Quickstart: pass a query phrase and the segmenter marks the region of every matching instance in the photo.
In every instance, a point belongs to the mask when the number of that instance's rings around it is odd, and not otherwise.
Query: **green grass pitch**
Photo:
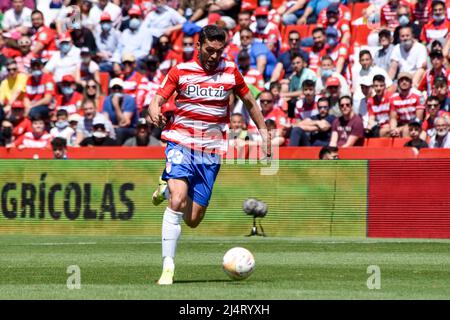
[[[450,295],[450,240],[393,240],[330,238],[266,238],[183,236],[178,249],[176,276],[174,286],[160,287],[154,284],[160,273],[160,239],[155,237],[117,236],[58,236],[2,235],[0,239],[0,299],[7,299],[223,299],[417,299],[448,299]],[[225,252],[233,246],[244,246],[253,252],[256,260],[256,271],[245,281],[230,281],[221,268],[221,260]],[[68,290],[66,283],[69,275],[66,268],[71,265],[79,265],[81,272],[81,289]],[[367,280],[371,275],[366,272],[369,265],[378,265],[381,272],[381,289],[368,289]]]

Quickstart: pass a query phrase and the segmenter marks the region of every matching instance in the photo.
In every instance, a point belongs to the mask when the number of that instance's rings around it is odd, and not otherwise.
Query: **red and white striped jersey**
[[[27,98],[31,101],[37,101],[45,97],[46,94],[49,94],[53,96],[56,94],[55,89],[56,86],[53,79],[52,75],[45,72],[42,76],[37,79],[32,76],[29,76],[26,86],[26,94]]]
[[[416,110],[425,109],[423,98],[417,90],[411,89],[409,93],[406,97],[401,97],[399,93],[395,93],[391,96],[390,101],[390,111],[397,111],[398,124],[399,126],[404,125],[408,123],[412,120],[416,118]]]
[[[321,96],[316,96],[313,103],[310,105],[307,104],[304,95],[297,100],[295,107],[295,118],[298,119],[303,120],[307,118],[310,118],[318,114],[317,102],[320,97]]]
[[[382,96],[381,100],[376,99],[376,97],[371,97],[367,100],[367,104],[368,112],[369,116],[375,116],[375,120],[380,126],[380,127],[385,125],[389,123],[390,117],[390,100],[392,93],[385,91],[384,95]]]
[[[381,26],[386,26],[393,29],[400,25],[398,20],[397,13],[398,5],[394,6],[392,6],[389,2],[382,6],[380,10],[380,14]],[[409,3],[403,0],[400,0],[398,4],[410,7]]]
[[[138,112],[141,112],[143,108],[146,96],[148,92],[148,86],[149,80],[143,75],[135,71],[127,78],[123,77],[124,85],[124,93],[133,96],[136,100],[136,105],[138,109]]]
[[[246,73],[242,73],[243,76],[246,83],[255,86],[258,90],[263,91],[264,89],[264,79],[262,75],[257,69],[250,67],[248,71]]]
[[[162,138],[166,140],[181,144],[187,147],[198,150],[205,150],[209,152],[224,152],[227,148],[226,133],[229,121],[229,97],[232,90],[241,98],[250,92],[236,64],[231,61],[222,59],[216,69],[210,73],[204,70],[197,57],[195,60],[177,65],[170,70],[157,93],[165,99],[169,99],[173,93],[177,91],[176,104],[173,118],[168,122],[162,133]]]
[[[450,22],[446,20],[444,20],[441,24],[437,25],[434,24],[434,20],[431,21],[423,26],[420,38],[421,41],[426,43],[428,44],[435,40],[446,40],[450,30]]]
[[[21,136],[14,142],[15,146],[19,146],[22,145],[26,148],[46,148],[50,147],[51,143],[52,137],[49,133],[45,132],[39,137],[37,139],[32,132],[26,132],[25,134]]]

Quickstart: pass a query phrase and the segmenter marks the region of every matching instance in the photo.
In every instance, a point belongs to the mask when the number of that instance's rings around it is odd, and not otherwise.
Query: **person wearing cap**
[[[254,16],[256,21],[250,24],[250,28],[253,33],[255,41],[260,42],[266,43],[268,47],[274,54],[278,54],[278,52],[281,46],[281,34],[278,28],[274,23],[269,21],[269,9],[266,7],[258,7],[255,11]]]
[[[74,113],[68,117],[68,120],[70,128],[72,128],[75,133],[75,135],[72,142],[71,141],[71,145],[74,145],[76,141],[76,132],[78,124],[81,121],[82,117],[80,114],[76,113]]]
[[[68,119],[68,112],[64,109],[59,109],[56,113],[56,120],[54,123],[54,127],[50,130],[50,134],[53,138],[58,137],[60,137],[66,139],[69,146],[72,146],[75,141],[76,134],[72,127],[71,127],[69,122]]]
[[[16,101],[23,101],[23,99],[25,94],[26,84],[28,76],[26,74],[18,72],[18,67],[16,61],[13,59],[8,59],[6,62],[7,76],[0,84],[0,107],[2,107],[7,116],[11,111],[11,105]]]
[[[339,98],[339,108],[341,112],[342,116],[335,119],[332,124],[332,132],[330,141],[329,146],[334,147],[346,147],[361,146],[363,142],[364,134],[364,129],[363,122],[360,116],[353,111],[352,104],[352,98],[349,96],[343,96]]]
[[[390,99],[393,93],[386,90],[386,78],[382,75],[375,75],[372,80],[373,86],[374,96],[367,98],[367,109],[369,114],[369,118],[367,128],[367,134],[371,137],[389,137],[390,135],[389,116],[390,118]]]
[[[33,33],[32,40],[33,44],[31,49],[33,53],[37,56],[41,56],[45,59],[49,59],[56,53],[58,49],[56,43],[56,39],[57,35],[55,31],[44,24],[44,16],[41,11],[35,10],[31,15],[32,29]]]
[[[39,58],[33,58],[30,63],[31,67],[31,73],[26,84],[26,93],[24,99],[24,103],[26,111],[26,114],[34,117],[37,114],[44,118],[48,118],[49,108],[56,94],[56,85],[51,74],[43,72],[43,61]]]
[[[424,103],[425,104],[423,97],[418,90],[412,88],[413,76],[409,73],[401,72],[398,77],[398,91],[391,96],[390,101],[390,135],[393,137],[408,137],[409,135],[407,124],[413,119],[417,119],[423,122],[425,109]]]
[[[448,118],[444,117],[437,117],[434,121],[435,135],[432,136],[429,142],[429,148],[450,148],[450,143],[449,124],[450,124]]]
[[[318,25],[327,28],[333,28],[337,30],[339,35],[338,38],[338,42],[346,44],[348,46],[350,45],[350,41],[351,35],[350,29],[351,13],[349,8],[345,5],[339,2],[330,4],[327,8],[322,10],[319,14]]]
[[[29,28],[31,28],[31,16],[32,10],[24,6],[24,0],[12,0],[12,8],[4,12],[2,23],[2,27],[3,31],[9,31],[15,29],[19,30],[22,34],[26,34]]]
[[[80,55],[81,59],[80,63],[77,67],[76,71],[75,76],[76,83],[80,83],[83,88],[85,88],[88,79],[93,79],[100,84],[100,70],[99,66],[96,62],[91,59],[93,54],[88,47],[82,47]]]
[[[400,73],[404,72],[411,73],[413,76],[412,84],[416,88],[426,69],[427,59],[428,54],[426,47],[413,38],[411,27],[406,26],[400,28],[399,32],[400,40],[399,44],[395,45],[391,57],[391,65],[388,73],[390,78],[393,80],[398,72]]]
[[[89,147],[110,146],[116,146],[120,145],[117,141],[109,137],[108,133],[106,129],[106,124],[104,120],[100,118],[94,118],[92,125],[93,131],[92,136],[88,137],[84,139],[80,142],[80,146],[82,147],[91,146]]]
[[[130,146],[134,147],[139,146],[143,147],[148,146],[162,146],[161,141],[155,137],[151,133],[150,126],[144,118],[139,118],[136,128],[136,135],[126,140],[123,146]]]
[[[109,72],[111,73],[113,69],[113,64],[111,60],[116,49],[118,45],[121,34],[121,32],[114,28],[113,29],[113,25],[110,14],[106,12],[102,12],[100,19],[100,28],[95,28],[94,35],[97,48],[98,49],[96,55],[99,62],[99,66],[101,71]]]
[[[432,93],[438,97],[440,105],[440,110],[446,111],[446,112],[450,111],[450,100],[448,86],[448,79],[443,76],[439,75],[439,76],[435,77],[433,81],[433,86]]]
[[[339,42],[339,35],[337,29],[330,27],[325,28],[326,43],[325,48],[326,52],[333,60],[336,67],[336,73],[344,73],[345,69],[348,62],[349,54],[349,48],[347,44]]]
[[[435,40],[445,41],[447,39],[450,29],[450,23],[447,19],[446,14],[446,3],[442,1],[438,0],[431,1],[432,13],[431,19],[428,23],[423,26],[421,35],[420,40],[424,43],[429,44]]]
[[[439,76],[443,77],[447,79],[448,85],[450,85],[450,69],[446,69],[444,63],[444,57],[441,51],[434,51],[433,49],[430,53],[431,68],[427,70],[418,87],[418,90],[425,91],[428,96],[432,94],[433,88],[434,79]]]
[[[132,96],[124,93],[124,81],[119,78],[113,78],[110,83],[110,94],[105,99],[103,107],[103,113],[113,124],[116,134],[118,143],[122,145],[124,141],[130,137],[134,136],[136,126],[138,118],[138,112],[135,100]]]
[[[153,39],[151,31],[142,22],[142,12],[139,7],[134,5],[128,12],[130,19],[128,28],[125,29],[120,36],[118,45],[111,60],[119,65],[121,63],[121,59],[124,54],[133,54],[140,67],[142,60],[143,62],[149,53],[152,47],[154,39]],[[117,65],[113,65],[116,71],[116,76],[118,76],[117,72],[118,70]]]
[[[62,79],[60,87],[60,93],[56,97],[55,110],[57,111],[63,109],[67,111],[69,115],[81,112],[81,104],[83,99],[83,95],[76,91],[76,87],[75,78],[71,75],[65,75]]]
[[[17,139],[24,134],[32,130],[31,126],[31,122],[29,118],[25,116],[25,107],[22,101],[17,101],[12,104],[11,109],[11,115],[9,119],[13,125],[13,134],[14,140]]]
[[[373,95],[373,79],[369,76],[362,76],[359,80],[360,89],[364,97],[359,101],[358,105],[353,104],[353,110],[362,118],[364,127],[366,132],[370,130],[368,126],[369,122],[368,101]]]
[[[326,80],[325,87],[325,96],[328,97],[330,104],[330,114],[335,116],[339,118],[342,114],[339,107],[339,99],[342,95],[341,90],[341,84],[338,78],[334,77],[330,77]]]
[[[59,51],[56,52],[47,63],[44,68],[44,72],[52,73],[55,80],[58,83],[62,81],[62,76],[70,74],[75,76],[76,71],[81,59],[80,56],[81,50],[77,47],[73,45],[71,37],[69,33],[65,33],[59,36],[58,41]]]
[[[97,25],[100,21],[101,15],[104,13],[108,13],[111,18],[113,28],[119,29],[122,19],[122,11],[120,7],[116,4],[110,0],[98,0],[94,6],[91,9],[89,13],[89,20],[90,20]]]

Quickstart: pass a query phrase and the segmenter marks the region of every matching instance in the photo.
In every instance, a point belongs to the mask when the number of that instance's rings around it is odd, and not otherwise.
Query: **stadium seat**
[[[364,2],[360,3],[352,3],[348,4],[348,6],[350,9],[352,17],[352,20],[354,20],[362,16],[364,14],[362,14],[364,9],[370,6],[370,2]]]
[[[357,159],[413,159],[417,157],[411,148],[404,148],[406,147],[399,148],[371,147],[350,147],[346,148],[339,148],[339,155],[340,159],[356,160]]]
[[[100,86],[103,93],[103,94],[107,95],[109,91],[109,84],[110,76],[108,72],[101,72],[99,73],[100,79]]]
[[[370,138],[365,140],[365,146],[368,147],[391,147],[392,145],[392,138],[388,137],[381,137],[379,138]]]
[[[272,8],[277,9],[286,1],[283,0],[272,0]]]
[[[311,34],[312,30],[317,26],[314,24],[310,25],[289,25],[284,29],[284,33],[282,35],[282,42],[284,43],[288,43],[288,36],[290,31],[294,30],[298,31],[302,39],[303,38],[311,36]]]
[[[425,148],[421,148],[418,157],[418,159],[426,159],[441,158],[445,158],[449,159],[450,157],[450,149],[445,149],[441,148],[437,149]]]
[[[392,147],[403,147],[405,144],[406,143],[410,140],[412,140],[409,138],[393,138],[392,141]]]
[[[357,26],[352,26],[351,37],[351,42],[352,46],[359,45],[359,46],[363,45],[367,45],[368,41],[368,37],[373,30],[366,25],[359,25]]]

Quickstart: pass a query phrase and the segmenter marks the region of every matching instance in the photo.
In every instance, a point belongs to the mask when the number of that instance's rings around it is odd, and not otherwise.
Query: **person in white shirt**
[[[144,26],[149,29],[153,36],[157,38],[164,34],[169,36],[173,32],[181,29],[183,24],[186,22],[186,18],[172,8],[166,5],[166,0],[154,0],[155,10],[149,13],[146,17],[143,23]]]
[[[6,11],[3,18],[2,23],[2,27],[3,31],[9,31],[17,28],[22,34],[26,34],[29,28],[31,28],[31,16],[32,10],[24,6],[24,0],[12,0],[12,8]]]
[[[428,56],[426,47],[413,38],[412,29],[408,26],[402,26],[399,30],[400,43],[395,46],[392,52],[391,59],[391,66],[388,73],[390,77],[393,81],[396,77],[397,73],[404,72],[413,74],[413,86],[417,87],[422,77],[426,70],[427,62],[427,56]]]
[[[341,74],[336,72],[336,69],[333,61],[331,57],[326,55],[321,58],[320,67],[318,71],[318,77],[316,83],[316,93],[320,95],[326,93],[326,87],[325,85],[328,78],[335,78],[339,80],[340,86],[340,93],[343,95],[351,95],[350,88],[345,78]]]
[[[89,13],[89,20],[96,25],[99,25],[101,16],[103,12],[107,12],[110,16],[113,24],[113,27],[119,29],[122,19],[122,11],[120,7],[109,0],[98,0],[98,2],[93,0],[94,4]]]
[[[446,117],[438,117],[434,120],[435,134],[435,135],[431,137],[429,144],[430,149],[431,148],[450,148],[450,136],[448,132],[449,128],[449,123]]]
[[[59,36],[58,43],[59,51],[55,52],[55,53],[45,66],[45,72],[52,73],[55,81],[60,82],[63,76],[69,74],[75,76],[76,74],[77,67],[80,63],[80,49],[72,44],[72,40],[69,33],[66,33]]]
[[[76,135],[75,130],[70,127],[68,119],[68,113],[67,111],[63,109],[59,109],[56,114],[57,119],[55,123],[55,127],[53,127],[50,131],[50,135],[54,138],[58,137],[66,139],[68,146],[72,146],[72,142],[74,141],[74,136]]]

